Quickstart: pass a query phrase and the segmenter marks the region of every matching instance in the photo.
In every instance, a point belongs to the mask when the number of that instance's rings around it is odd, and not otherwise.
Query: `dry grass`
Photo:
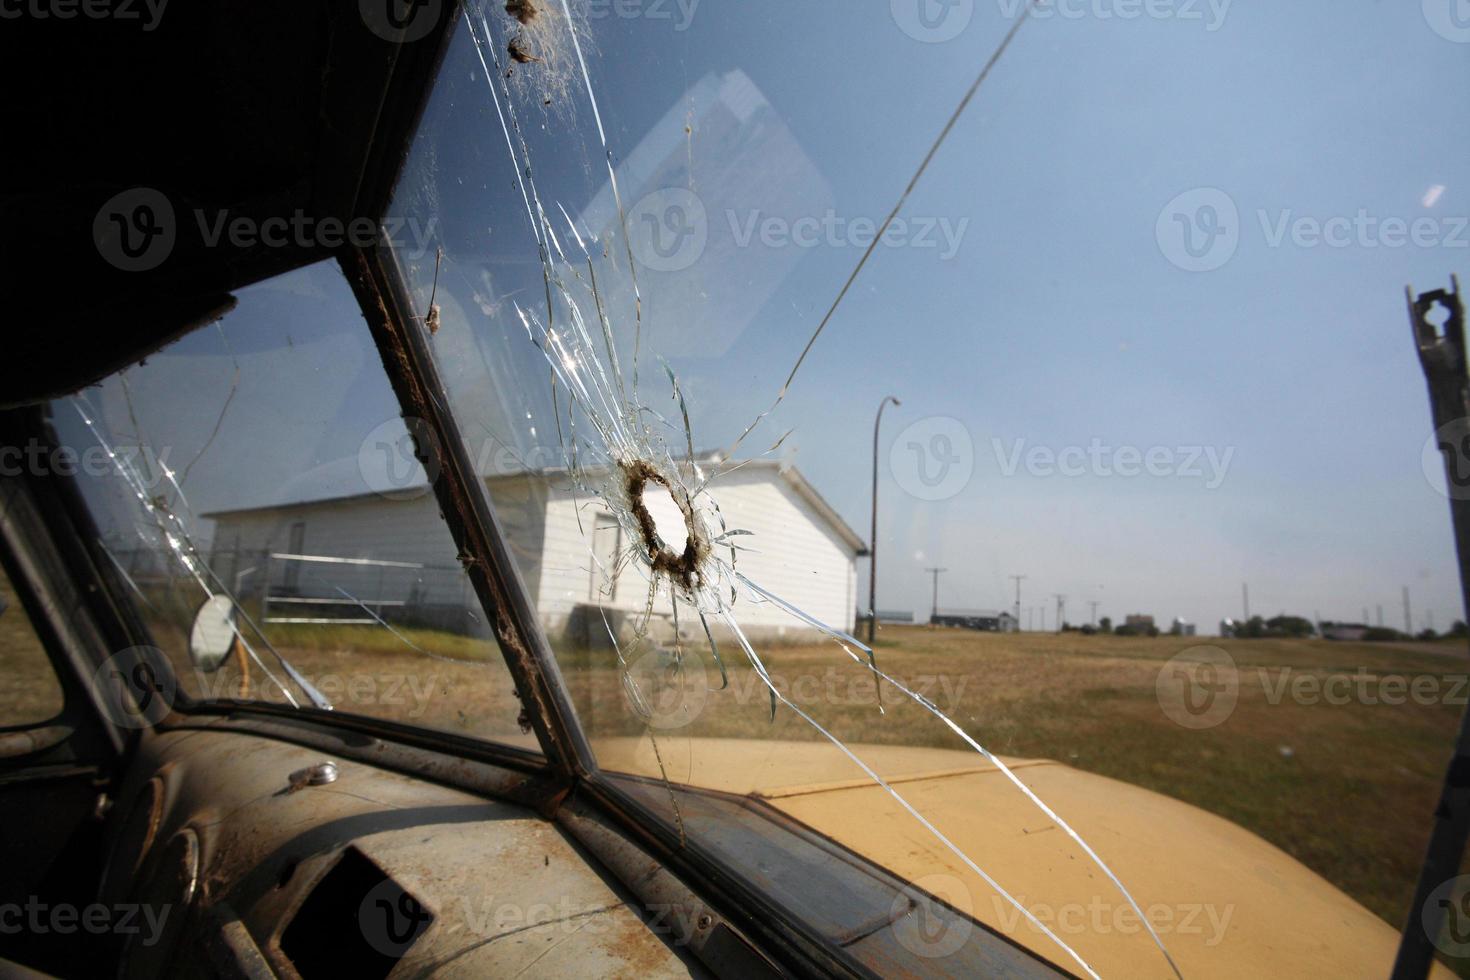
[[[267,629],[275,647],[341,712],[417,725],[467,736],[521,740],[520,707],[508,670],[494,641],[421,629],[396,628],[396,634],[377,626],[323,626],[273,625]],[[240,698],[240,671],[232,659],[215,674],[204,675],[187,669],[184,638],[178,630],[160,642],[181,674],[181,688],[193,698]],[[249,671],[249,698],[280,703],[284,696],[253,664]],[[285,678],[264,644],[255,643],[256,650],[278,678]]]
[[[31,725],[48,720],[60,712],[63,706],[63,694],[55,674],[39,641],[4,572],[0,568],[0,604],[7,607],[0,615],[0,728]]]

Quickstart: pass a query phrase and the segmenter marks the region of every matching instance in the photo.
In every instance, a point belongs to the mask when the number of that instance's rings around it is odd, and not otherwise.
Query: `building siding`
[[[766,468],[730,473],[711,488],[729,527],[752,532],[734,540],[749,551],[737,552],[737,569],[758,585],[823,622],[851,632],[855,616],[856,553],[833,526],[778,473]],[[548,499],[542,587],[537,599],[541,617],[553,631],[566,625],[578,606],[592,601],[590,590],[594,567],[583,531],[592,529],[598,515],[608,513],[598,500],[564,490],[556,492]],[[755,636],[782,636],[807,632],[809,628],[773,603],[755,603],[743,589],[734,606],[741,627]],[[610,602],[603,596],[603,606],[635,614],[647,605],[647,584],[636,569],[624,568]],[[665,595],[654,609],[661,621],[672,617]],[[697,629],[697,623],[680,624]]]
[[[258,570],[242,580],[244,594],[259,594],[269,567],[271,594],[340,597],[338,586],[370,605],[376,600],[412,600],[422,607],[469,608],[476,599],[457,562],[457,550],[431,493],[407,500],[367,497],[216,515],[212,566],[233,588],[237,574],[252,566]],[[738,552],[737,568],[754,582],[821,621],[849,631],[853,628],[856,584],[855,547],[773,467],[754,467],[724,476],[713,489],[729,527],[751,531],[735,541],[749,551]],[[595,570],[587,540],[605,510],[595,498],[573,493],[565,482],[512,477],[489,480],[492,501],[544,626],[555,641],[597,604],[633,616],[647,603],[647,583],[636,567],[624,566],[612,599],[600,594],[606,578]],[[755,638],[800,636],[810,629],[774,604],[755,602],[743,590],[734,604],[740,624]],[[300,551],[308,555],[418,563],[425,569],[405,569],[263,560],[265,553],[291,551],[293,525],[302,524]],[[654,612],[666,629],[671,614],[665,595]],[[345,606],[343,617],[363,615]],[[685,632],[699,629],[691,617]],[[289,569],[299,568],[293,582]]]
[[[236,576],[250,567],[257,569],[240,580],[246,594],[255,594],[266,584],[263,577],[269,569],[269,584],[272,595],[296,594],[324,598],[341,598],[338,587],[370,605],[377,600],[407,600],[412,596],[423,605],[463,607],[473,600],[470,586],[456,559],[457,550],[431,494],[410,500],[376,498],[309,504],[218,517],[211,566],[233,587]],[[291,553],[293,525],[302,524],[300,547],[305,555],[393,561],[423,565],[422,569],[308,563],[266,558],[269,553]]]

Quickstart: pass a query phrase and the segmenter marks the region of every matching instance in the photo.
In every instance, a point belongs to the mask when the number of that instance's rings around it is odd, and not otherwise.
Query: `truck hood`
[[[1258,976],[1382,977],[1390,972],[1399,939],[1396,930],[1282,850],[1225,819],[1154,792],[1047,760],[1003,761],[1107,862],[1149,917],[1186,978]],[[1172,977],[1172,972],[1127,901],[1073,840],[1021,793],[997,767],[967,751],[854,744],[850,747],[979,866],[1105,977]],[[671,779],[696,787],[756,797],[1066,969],[1076,967],[1056,944],[930,834],[887,793],[824,743],[669,737],[658,742]],[[658,767],[647,738],[593,740],[600,763],[608,770],[657,775]],[[1452,980],[1452,974],[1437,966],[1434,976]]]

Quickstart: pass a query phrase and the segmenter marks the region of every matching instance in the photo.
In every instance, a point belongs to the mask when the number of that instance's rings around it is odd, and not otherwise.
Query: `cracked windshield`
[[[207,700],[258,700],[362,715],[536,747],[522,728],[514,687],[427,482],[390,485],[379,479],[381,448],[412,441],[354,298],[336,265],[328,262],[241,291],[233,310],[143,362],[50,407],[51,421],[77,472],[105,554],[153,635],[162,657],[163,696],[139,707],[147,721],[161,717],[174,695]],[[99,690],[117,690],[106,678],[111,662],[98,668]],[[137,726],[117,702],[109,706],[128,728]]]
[[[1405,922],[1419,921],[1413,893],[1470,674],[1446,480],[1403,297],[1470,271],[1466,130],[1443,125],[1443,97],[1470,82],[1463,4],[1236,4],[1228,0],[907,0],[867,3],[501,0],[465,5],[385,219],[386,248],[599,767],[638,778],[647,802],[690,848],[717,833],[680,809],[682,786],[750,797],[911,882],[914,897],[964,913],[940,929],[920,914],[899,923],[906,948],[936,971],[983,926],[1078,976],[1387,975]],[[194,697],[257,698],[364,714],[535,748],[430,484],[342,274],[328,265],[242,291],[237,309],[146,362],[51,409],[64,442],[107,445],[108,470],[90,486],[106,543]],[[1427,904],[1451,910],[1437,946],[1446,964],[1470,963],[1470,880],[1449,876]],[[194,605],[221,602],[217,663],[183,659]]]

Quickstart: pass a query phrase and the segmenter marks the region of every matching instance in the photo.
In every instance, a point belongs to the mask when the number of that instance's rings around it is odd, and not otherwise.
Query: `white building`
[[[211,565],[241,596],[263,598],[266,618],[274,622],[373,621],[372,616],[457,630],[477,604],[433,494],[423,488],[389,495],[373,493],[205,514],[215,522]],[[598,500],[572,492],[564,474],[488,477],[487,483],[496,512],[545,629],[554,638],[568,633],[595,641],[607,632],[601,617],[622,621],[643,611],[648,599],[647,581],[634,567],[625,567],[609,596],[607,577],[597,564],[611,568],[611,557],[626,548],[625,533]],[[719,478],[712,490],[729,526],[752,532],[739,538],[738,569],[754,582],[821,621],[851,632],[856,604],[856,558],[867,553],[864,543],[794,468],[774,461],[753,461]],[[761,638],[792,636],[810,629],[771,603],[755,603],[742,593],[736,606],[742,629]],[[671,615],[666,599],[653,612],[665,626]],[[700,625],[680,620],[687,636]]]

